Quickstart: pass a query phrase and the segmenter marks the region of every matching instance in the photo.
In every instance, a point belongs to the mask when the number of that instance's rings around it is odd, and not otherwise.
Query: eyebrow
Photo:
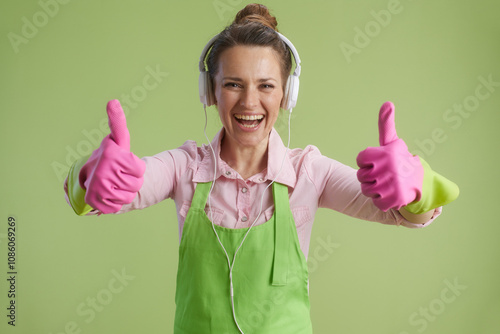
[[[235,77],[224,77],[223,80],[229,80],[238,82],[242,82],[243,80],[241,78]],[[265,82],[270,80],[278,82],[277,81],[277,80],[273,78],[262,78],[257,81],[261,82]]]

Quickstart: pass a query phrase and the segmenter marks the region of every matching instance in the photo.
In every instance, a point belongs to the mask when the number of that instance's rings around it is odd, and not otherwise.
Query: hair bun
[[[277,31],[276,28],[278,24],[276,18],[273,16],[271,16],[267,7],[263,5],[252,3],[254,4],[249,4],[243,9],[238,12],[233,23],[242,25],[251,22],[256,22],[268,27],[272,29]]]

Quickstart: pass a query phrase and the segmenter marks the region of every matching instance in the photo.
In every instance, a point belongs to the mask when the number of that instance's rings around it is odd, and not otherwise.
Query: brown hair
[[[232,24],[223,30],[215,41],[208,56],[206,61],[210,79],[213,83],[218,70],[218,61],[222,52],[234,46],[241,45],[271,47],[276,53],[280,62],[283,85],[284,87],[291,70],[292,64],[290,52],[287,46],[281,39],[277,33],[277,21],[275,17],[271,16],[267,7],[259,4],[250,4],[238,12]]]

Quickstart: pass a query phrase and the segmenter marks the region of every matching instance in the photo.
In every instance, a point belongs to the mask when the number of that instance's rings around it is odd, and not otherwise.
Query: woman
[[[149,206],[168,198],[175,199],[178,216],[180,245],[176,297],[175,333],[312,333],[309,309],[307,259],[310,235],[315,213],[319,207],[326,207],[359,218],[389,224],[416,227],[426,226],[441,213],[441,206],[455,199],[459,190],[454,184],[431,170],[423,160],[409,153],[403,141],[396,136],[394,125],[394,106],[390,103],[383,104],[380,115],[380,147],[365,149],[358,157],[358,171],[321,155],[316,147],[288,150],[273,127],[281,108],[292,109],[300,69],[291,76],[293,45],[276,31],[277,22],[263,5],[251,4],[238,13],[234,22],[208,44],[202,55],[200,81],[202,101],[207,105],[216,104],[223,127],[208,146],[198,147],[195,142],[189,141],[179,148],[140,159],[130,152],[130,140],[123,112],[118,101],[110,101],[107,108],[111,132],[91,156],[75,163],[65,184],[68,200],[77,214],[120,213]],[[204,73],[205,52],[211,49],[206,59],[208,73]]]

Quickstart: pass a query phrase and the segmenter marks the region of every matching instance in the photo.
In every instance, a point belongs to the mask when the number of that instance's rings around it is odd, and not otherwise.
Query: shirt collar
[[[269,136],[268,151],[268,158],[267,169],[258,175],[258,179],[262,182],[276,178],[275,182],[283,184],[293,188],[296,183],[296,174],[289,157],[290,152],[287,152],[284,161],[283,158],[287,149],[284,145],[277,131],[273,128]],[[193,182],[209,182],[214,180],[214,168],[213,156],[209,145],[204,144],[201,148],[202,154],[202,159],[197,168],[193,176]],[[217,170],[215,178],[223,177],[235,179],[242,177],[220,158],[221,141],[224,134],[224,127],[215,136],[211,143],[217,158]],[[254,180],[253,176],[248,180]],[[283,168],[281,166],[283,161]]]

